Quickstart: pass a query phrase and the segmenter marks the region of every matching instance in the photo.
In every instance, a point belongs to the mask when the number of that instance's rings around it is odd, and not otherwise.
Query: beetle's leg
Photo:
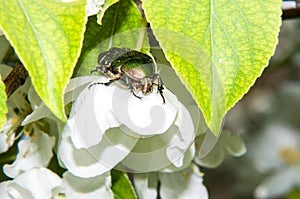
[[[128,86],[128,88],[133,95],[137,98],[141,100],[142,100],[143,97],[136,95],[136,92],[135,94],[134,89],[132,85],[132,81],[127,77],[126,79],[126,83]]]
[[[109,86],[110,85],[116,81],[120,80],[120,77],[117,78],[109,80],[109,82],[103,83],[99,83],[104,85],[106,86]]]
[[[157,92],[158,94],[158,91],[161,96],[163,100],[163,104],[165,104],[165,99],[163,95],[163,88],[164,90],[163,86],[163,82],[159,75],[158,74],[154,74],[153,77],[153,84],[157,86]],[[157,80],[157,84],[156,82]]]
[[[161,92],[164,88],[163,89],[163,84],[162,80],[158,74],[154,74],[152,77],[152,82],[154,86],[155,84],[158,88],[158,92],[160,92],[161,89]]]
[[[90,71],[90,75],[95,72],[97,72],[97,69],[92,70]]]
[[[88,88],[90,89],[92,86],[101,84],[102,85],[109,86],[110,85],[116,81],[117,81],[121,78],[119,77],[115,79],[110,79],[109,82],[104,82],[106,83],[100,82],[96,82],[90,85],[89,86]]]
[[[164,87],[160,86],[159,85],[158,90],[163,100],[163,104],[165,104],[165,99],[163,95],[163,88]]]
[[[133,95],[137,98],[141,100],[142,100],[143,97],[136,95],[133,89],[130,90]]]

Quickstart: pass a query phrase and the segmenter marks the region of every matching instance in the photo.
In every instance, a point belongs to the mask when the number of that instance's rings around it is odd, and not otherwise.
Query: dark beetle
[[[153,92],[153,86],[157,86],[157,92],[159,92],[163,100],[163,103],[165,103],[165,99],[163,95],[163,83],[160,77],[156,72],[156,65],[151,57],[143,53],[133,50],[126,48],[112,48],[107,51],[99,54],[98,59],[98,65],[95,70],[92,70],[91,73],[96,72],[110,78],[110,81],[106,83],[93,83],[90,87],[97,84],[103,84],[107,86],[114,82],[118,81],[119,85],[126,87],[130,90],[135,97],[141,99],[142,97],[136,95],[135,91],[142,91],[143,94],[147,94]]]

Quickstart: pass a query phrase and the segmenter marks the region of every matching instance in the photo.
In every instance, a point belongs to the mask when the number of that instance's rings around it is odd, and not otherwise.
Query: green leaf
[[[32,82],[38,94],[53,113],[60,119],[65,121],[65,116],[63,106],[63,91],[72,73],[80,53],[81,49],[86,20],[85,0],[80,0],[72,2],[67,2],[48,0],[38,0],[34,1],[28,0],[12,0],[8,1],[0,1],[0,27],[3,31],[18,55],[30,75]]]
[[[105,3],[100,11],[97,15],[97,23],[101,25],[102,25],[102,21],[104,14],[108,8],[120,0],[106,0]]]
[[[136,199],[137,197],[132,186],[130,181],[126,173],[120,171],[114,170],[111,171],[112,183],[112,190],[114,194],[114,198],[117,199]]]
[[[8,111],[6,103],[7,98],[5,90],[5,86],[1,78],[1,75],[0,78],[0,131],[3,127],[3,126],[6,122],[6,114]]]
[[[300,197],[300,191],[298,187],[298,190],[294,190],[289,193],[287,197],[287,199],[299,199]]]
[[[102,21],[102,25],[97,24],[97,20],[96,16],[89,17],[85,34],[84,39],[85,37],[83,46],[82,53],[78,62],[74,73],[76,76],[89,75],[91,70],[95,68],[97,64],[97,60],[99,53],[106,51],[112,47],[125,47],[129,48],[136,49],[140,40],[143,41],[144,48],[147,49],[148,40],[147,39],[147,32],[145,28],[146,25],[136,5],[130,0],[123,0],[114,4],[106,11]]]
[[[167,58],[175,69],[183,82],[187,87],[202,110],[206,121],[212,132],[217,136],[220,131],[223,117],[227,112],[251,87],[267,65],[270,57],[274,51],[281,22],[280,18],[281,14],[281,0],[265,0],[241,1],[235,0],[231,1],[225,0],[216,1],[196,0],[143,0],[143,6],[147,20],[149,21],[154,33],[165,53]]]

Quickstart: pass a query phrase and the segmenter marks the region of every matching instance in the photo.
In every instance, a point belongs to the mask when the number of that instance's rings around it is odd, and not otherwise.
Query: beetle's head
[[[108,66],[104,65],[99,65],[96,67],[96,71],[100,74],[106,74],[107,73],[109,69],[108,70]]]
[[[141,89],[144,94],[148,94],[152,92],[153,88],[153,82],[151,78],[143,78],[141,81]]]

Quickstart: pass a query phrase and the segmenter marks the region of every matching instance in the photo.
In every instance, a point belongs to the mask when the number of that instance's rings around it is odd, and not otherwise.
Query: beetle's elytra
[[[163,100],[163,103],[165,103],[165,99],[163,95],[163,83],[160,77],[156,71],[156,65],[151,57],[141,52],[126,48],[116,48],[114,47],[105,52],[99,54],[98,59],[98,65],[94,71],[93,69],[90,73],[97,72],[104,75],[110,79],[110,81],[106,83],[93,83],[90,87],[97,84],[103,84],[107,86],[117,81],[121,86],[128,88],[135,97],[140,99],[143,97],[136,95],[135,91],[142,91],[143,94],[147,94],[152,92],[155,85],[157,88],[157,92],[159,92]]]

